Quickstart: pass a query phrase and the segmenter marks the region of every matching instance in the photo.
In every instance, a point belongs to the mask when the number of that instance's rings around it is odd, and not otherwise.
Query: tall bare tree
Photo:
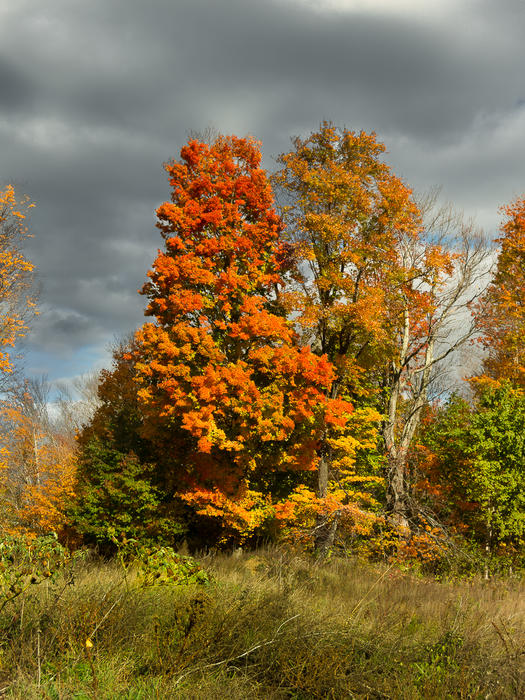
[[[423,219],[423,228],[419,237],[401,239],[399,245],[400,267],[406,271],[406,276],[394,290],[390,309],[389,330],[392,346],[383,370],[382,383],[387,395],[383,433],[388,462],[387,473],[387,505],[395,523],[402,528],[408,528],[411,510],[407,470],[408,452],[420,421],[422,410],[428,400],[430,391],[458,356],[458,351],[477,334],[477,326],[471,308],[488,284],[490,267],[493,257],[491,248],[482,232],[450,207],[437,207],[437,193],[433,193],[420,202]]]

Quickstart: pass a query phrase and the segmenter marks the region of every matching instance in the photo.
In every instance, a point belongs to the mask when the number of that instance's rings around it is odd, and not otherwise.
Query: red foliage
[[[281,222],[273,208],[271,188],[261,167],[258,144],[250,139],[220,136],[212,146],[193,140],[181,150],[181,160],[167,165],[173,197],[158,208],[158,225],[167,246],[159,253],[142,292],[150,298],[146,313],[156,320],[143,326],[137,337],[140,347],[136,355],[140,402],[145,416],[144,434],[159,446],[174,494],[204,515],[223,518],[223,523],[240,538],[251,532],[270,503],[255,486],[271,471],[315,469],[317,443],[323,428],[327,389],[333,381],[333,365],[298,344],[291,324],[285,317],[280,298],[290,254],[280,240]],[[342,420],[340,406],[330,412],[330,421]]]

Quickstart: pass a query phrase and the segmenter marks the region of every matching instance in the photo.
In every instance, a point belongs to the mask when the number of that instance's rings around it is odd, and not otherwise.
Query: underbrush
[[[205,556],[199,561],[207,575],[173,577],[171,569],[147,578],[143,566],[77,556],[55,576],[39,582],[8,602],[0,613],[0,691],[4,697],[24,699],[113,698],[145,699],[156,698],[234,699],[265,698],[514,698],[525,696],[525,589],[519,582],[494,582],[442,583],[404,573],[392,566],[372,565],[349,558],[320,562],[285,550],[269,549],[250,554]]]

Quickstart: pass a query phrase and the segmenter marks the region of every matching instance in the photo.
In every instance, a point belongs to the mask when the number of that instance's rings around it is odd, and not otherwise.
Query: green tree
[[[113,369],[101,372],[98,389],[99,404],[91,420],[81,431],[78,438],[77,471],[77,485],[75,498],[70,510],[70,518],[74,528],[86,542],[112,550],[114,537],[162,540],[169,545],[177,542],[184,531],[181,514],[173,512],[173,507],[156,476],[154,446],[141,436],[142,417],[138,406],[134,364],[131,354],[135,345],[123,343],[115,349]]]
[[[487,546],[491,548],[495,542],[509,540],[522,543],[525,532],[525,393],[506,383],[500,387],[486,390],[482,395],[465,435],[465,454],[469,468],[465,476],[465,491],[467,498],[479,504],[478,518],[480,526],[484,527]]]
[[[437,487],[438,503],[442,514],[448,514],[451,521],[469,528],[490,553],[496,544],[505,542],[523,546],[525,533],[525,392],[506,383],[499,386],[489,386],[483,389],[475,405],[471,406],[463,399],[454,396],[438,413],[436,419],[423,436],[424,455],[423,468],[427,469],[430,483]]]

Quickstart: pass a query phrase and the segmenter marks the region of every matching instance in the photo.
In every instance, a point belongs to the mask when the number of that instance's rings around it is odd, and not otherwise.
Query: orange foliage
[[[25,222],[27,210],[34,206],[27,198],[17,200],[13,186],[8,185],[4,190],[0,190],[0,373],[12,373],[13,366],[9,348],[14,346],[17,339],[24,335],[28,328],[27,324],[28,318],[35,309],[35,301],[31,292],[33,264],[26,259],[22,251],[23,242],[29,235]]]
[[[293,204],[285,208],[285,217],[295,244],[296,258],[302,271],[301,290],[288,297],[303,328],[314,330],[321,350],[337,365],[340,382],[353,372],[353,365],[365,366],[373,361],[379,344],[389,341],[389,319],[398,312],[392,307],[391,290],[398,289],[401,282],[398,244],[403,237],[416,239],[420,231],[419,211],[411,199],[411,192],[380,159],[385,149],[373,133],[338,130],[332,123],[324,122],[319,130],[304,140],[298,138],[294,140],[295,149],[279,158],[283,168],[275,176],[276,183],[292,195]]]
[[[143,292],[150,299],[146,314],[155,317],[155,322],[145,324],[137,335],[139,347],[135,354],[140,403],[144,418],[144,435],[159,448],[164,464],[165,478],[175,496],[191,506],[198,514],[220,519],[227,535],[240,540],[250,535],[260,522],[271,515],[271,487],[267,484],[270,473],[314,470],[317,462],[317,447],[328,408],[327,423],[345,423],[341,411],[352,412],[351,404],[329,401],[326,396],[334,378],[334,369],[325,356],[318,357],[308,348],[299,346],[291,323],[286,319],[281,296],[289,263],[289,250],[280,240],[281,222],[273,208],[272,192],[260,163],[259,147],[254,140],[220,136],[212,146],[193,140],[181,150],[181,161],[167,164],[173,198],[158,208],[158,226],[167,244],[154,263]]]
[[[274,508],[275,514],[283,535],[284,540],[304,548],[311,548],[315,542],[315,533],[317,528],[337,520],[338,530],[341,537],[358,535],[365,536],[370,534],[378,516],[366,508],[370,506],[370,494],[347,493],[341,489],[332,489],[326,497],[321,498],[313,491],[304,485],[296,488],[287,500],[277,503]]]
[[[523,337],[525,333],[525,196],[500,209],[507,218],[501,226],[502,236],[496,240],[501,246],[498,258],[496,274],[477,312],[478,323],[483,333],[482,341],[489,354],[484,369],[488,376],[496,381],[508,379],[525,387],[525,356],[523,348]]]
[[[0,485],[3,503],[2,524],[5,529],[13,533],[45,534],[59,531],[66,524],[65,513],[66,500],[72,496],[75,482],[74,447],[69,440],[45,427],[35,412],[31,410],[30,403],[4,401],[0,405],[0,413],[4,428],[0,437]]]

